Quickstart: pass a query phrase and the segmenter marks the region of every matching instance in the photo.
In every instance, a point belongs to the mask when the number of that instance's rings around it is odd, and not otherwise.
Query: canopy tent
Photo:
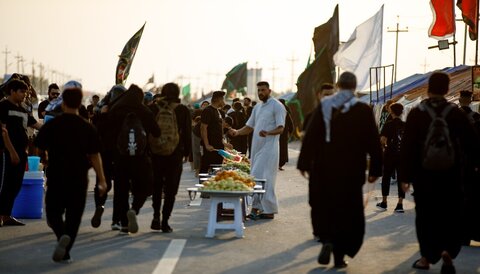
[[[414,101],[416,98],[426,94],[428,86],[428,80],[433,71],[423,74],[414,74],[393,84],[392,95],[392,99],[397,102],[402,96],[406,96],[409,101]],[[471,79],[471,66],[460,65],[460,66],[449,68],[445,68],[440,70],[450,75],[451,82],[450,83],[450,90],[446,97],[450,99],[454,99],[457,97],[460,90],[471,89],[472,80]],[[377,91],[372,91],[371,94],[367,94],[360,97],[360,101],[373,104],[373,105],[382,104],[390,98],[390,89],[392,88],[390,85]]]
[[[427,98],[428,80],[433,71],[423,74],[415,74],[399,81],[394,84],[392,90],[392,100],[403,105],[404,107],[404,112],[402,118],[405,119],[411,109],[418,105],[423,99]],[[471,66],[459,65],[461,66],[445,68],[440,70],[450,75],[450,88],[448,93],[446,96],[447,100],[454,102],[458,100],[460,90],[471,90],[472,84],[472,70]],[[385,101],[390,100],[390,92],[391,86],[387,86],[385,89],[385,96],[383,87],[378,92],[372,91],[371,95],[367,94],[360,97],[360,101],[367,103],[371,103],[374,110],[375,116],[378,122]],[[478,111],[480,103],[477,101],[471,104],[473,110]]]

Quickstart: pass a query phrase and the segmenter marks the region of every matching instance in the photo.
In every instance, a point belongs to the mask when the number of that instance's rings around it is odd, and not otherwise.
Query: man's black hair
[[[161,95],[166,97],[168,99],[175,99],[179,98],[180,93],[180,89],[178,85],[175,83],[168,83],[164,85],[163,86],[161,90]]]
[[[257,83],[257,87],[262,86],[267,86],[265,87],[269,88],[269,83],[265,81],[261,81]]]
[[[8,94],[6,95],[10,95],[11,90],[16,91],[20,89],[23,89],[28,90],[28,86],[25,82],[18,80],[14,80],[9,83],[8,84],[6,93]]]
[[[68,107],[73,109],[77,109],[80,107],[83,95],[81,90],[79,89],[67,89],[62,93],[63,103]]]
[[[391,112],[395,114],[396,116],[400,116],[403,112],[403,108],[404,109],[403,105],[398,103],[395,103],[390,106],[390,108]]]
[[[450,80],[449,75],[443,72],[435,72],[430,76],[428,86],[428,93],[440,95],[445,95],[448,93]]]
[[[55,83],[53,83],[49,85],[48,87],[48,91],[49,93],[52,89],[56,89],[58,90],[60,89],[58,85]]]

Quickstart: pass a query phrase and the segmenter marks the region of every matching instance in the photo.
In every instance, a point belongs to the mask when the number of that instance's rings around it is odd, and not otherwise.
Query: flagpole
[[[463,60],[463,64],[466,65],[466,54],[467,38],[467,24],[463,24],[465,25],[464,34],[464,45]]]
[[[476,42],[475,59],[475,65],[478,65],[478,51],[479,29],[479,18],[480,0],[477,0],[476,21],[476,26],[475,24],[476,30]]]

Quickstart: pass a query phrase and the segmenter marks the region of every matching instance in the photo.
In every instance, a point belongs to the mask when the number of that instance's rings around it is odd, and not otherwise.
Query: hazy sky
[[[288,59],[293,57],[299,61],[294,63],[295,80],[305,67],[311,48],[314,28],[328,20],[332,15],[335,5],[339,2],[340,30],[340,41],[346,41],[356,26],[372,16],[385,3],[382,65],[393,64],[395,48],[395,33],[387,33],[387,28],[396,28],[398,14],[400,18],[400,28],[408,27],[409,32],[399,34],[398,80],[417,72],[423,74],[425,61],[427,71],[454,65],[452,50],[427,50],[428,46],[437,44],[436,40],[427,37],[427,31],[432,19],[432,14],[427,0],[341,0],[337,1],[317,0],[141,0],[134,1],[118,0],[0,0],[0,48],[3,53],[6,46],[12,53],[8,56],[9,74],[17,70],[15,55],[20,54],[26,60],[25,73],[31,73],[31,62],[42,63],[51,70],[61,71],[81,80],[86,90],[104,93],[114,84],[114,76],[118,57],[128,39],[147,21],[145,28],[127,83],[144,84],[153,73],[157,84],[173,81],[183,84],[191,82],[193,91],[207,91],[220,88],[225,74],[236,64],[247,61],[250,68],[257,66],[263,68],[263,79],[271,82],[274,89],[280,92],[290,88],[292,67]],[[457,27],[459,43],[457,49],[457,64],[461,64],[463,57],[463,23],[458,22]],[[469,41],[467,51],[467,64],[474,64],[474,43]],[[5,71],[5,54],[0,57],[0,73]],[[272,67],[276,67],[274,83]],[[458,19],[461,15],[456,9]]]

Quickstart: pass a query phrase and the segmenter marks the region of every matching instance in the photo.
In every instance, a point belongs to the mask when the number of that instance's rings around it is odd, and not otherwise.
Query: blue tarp
[[[393,84],[392,99],[407,92],[419,87],[426,85],[430,76],[434,72],[429,72],[425,74],[416,74],[412,75]],[[372,101],[372,104],[383,103],[389,99],[390,99],[390,91],[391,87],[390,86],[385,87],[385,97],[384,94],[384,90],[383,88],[378,91],[378,102],[377,99],[377,92],[372,90],[371,95],[367,94],[359,98],[361,102],[370,103],[370,97]],[[449,74],[464,70],[469,68],[469,66],[461,65],[456,67],[450,67],[440,70],[448,74]]]
[[[295,98],[296,92],[288,92],[290,93],[282,94],[282,95],[277,97],[277,99],[283,99],[287,102],[288,102],[293,99]]]

